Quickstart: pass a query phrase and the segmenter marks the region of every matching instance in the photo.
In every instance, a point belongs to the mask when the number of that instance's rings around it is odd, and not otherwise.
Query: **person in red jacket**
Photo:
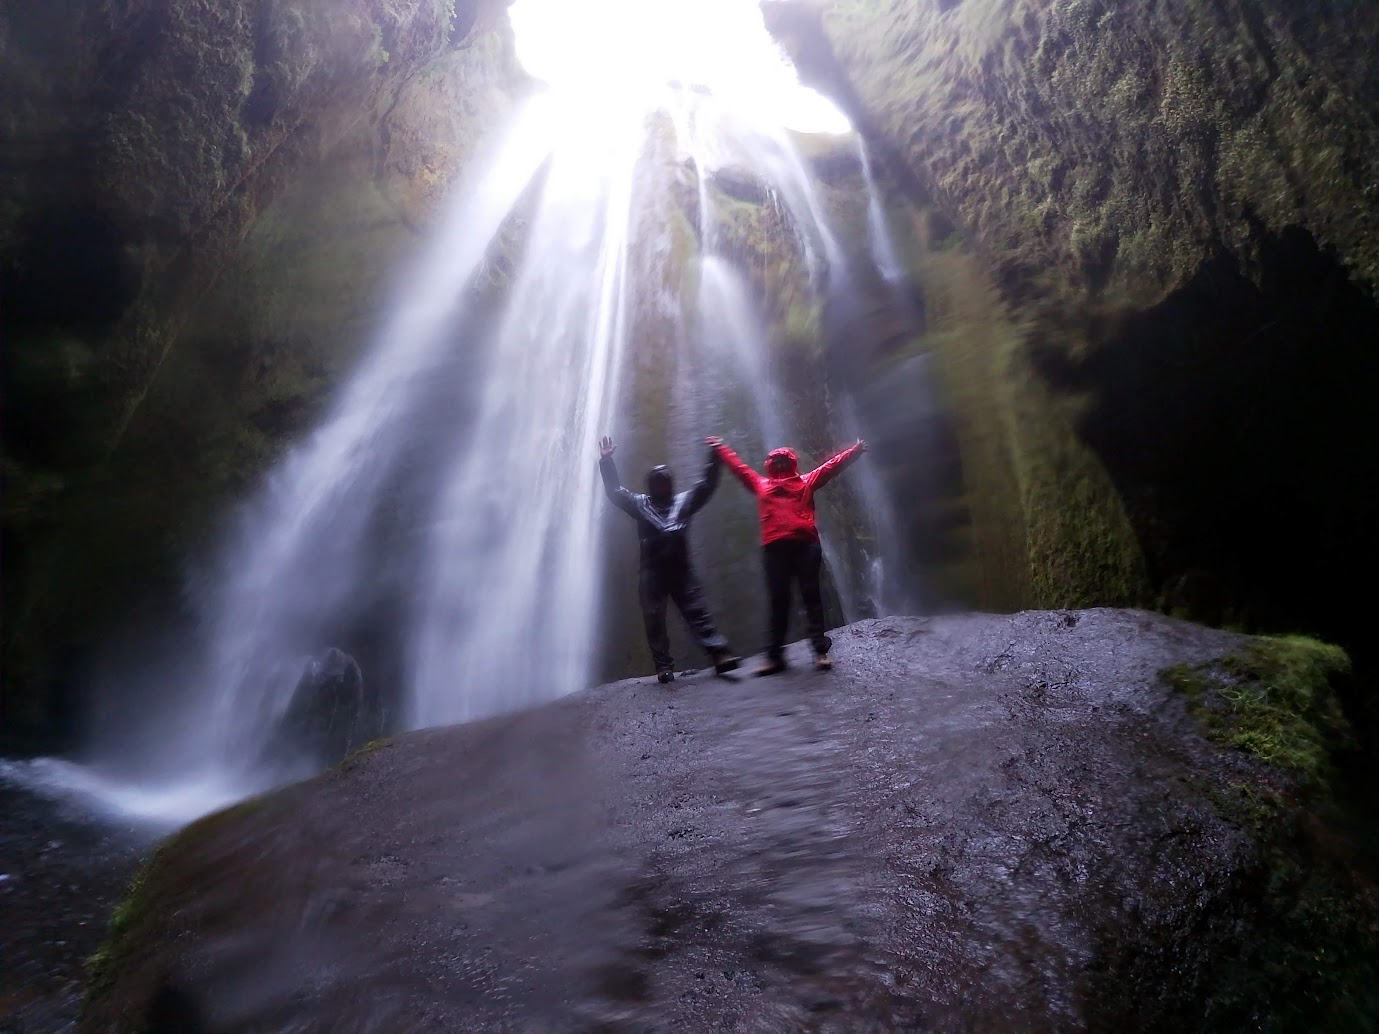
[[[807,474],[799,474],[797,453],[788,448],[777,448],[767,455],[765,477],[753,470],[720,437],[712,436],[705,441],[758,501],[769,606],[769,641],[766,662],[755,674],[768,676],[785,670],[784,645],[788,627],[792,581],[798,581],[817,670],[830,670],[833,664],[827,654],[833,642],[824,632],[825,626],[820,581],[822,553],[815,517],[814,494],[868,449],[865,442],[860,439],[851,447],[836,454]]]

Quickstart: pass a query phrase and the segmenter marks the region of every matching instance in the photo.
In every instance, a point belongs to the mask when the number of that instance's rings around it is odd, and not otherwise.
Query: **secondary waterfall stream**
[[[853,272],[794,137],[733,98],[671,86],[641,101],[604,105],[594,119],[558,90],[540,93],[517,112],[493,149],[454,190],[425,247],[402,275],[372,347],[315,430],[283,459],[239,515],[219,555],[192,584],[202,630],[197,654],[135,743],[105,744],[94,769],[44,762],[27,776],[103,797],[119,808],[179,820],[312,770],[311,760],[268,750],[309,660],[367,625],[379,646],[364,678],[389,683],[387,726],[405,729],[469,720],[561,696],[589,683],[594,670],[605,509],[592,448],[600,433],[622,426],[629,358],[671,323],[690,322],[655,345],[684,350],[676,370],[713,411],[680,420],[686,435],[722,431],[751,459],[775,444],[798,444],[802,419],[818,423],[823,413],[794,413],[746,272],[725,247],[709,182],[723,168],[741,169],[762,186],[804,260],[811,306],[850,289]],[[870,545],[851,554],[825,536],[835,589],[845,617],[883,609],[883,554],[896,537],[886,495],[876,475],[860,464],[857,492]],[[688,169],[698,185],[697,285],[688,314],[664,274],[674,248],[670,199]],[[867,202],[873,261],[888,283],[898,274],[876,197]],[[842,396],[832,410],[834,445],[847,444],[858,432],[856,415]],[[100,756],[123,761],[121,782],[103,778]],[[496,276],[503,282],[499,300],[481,288]]]

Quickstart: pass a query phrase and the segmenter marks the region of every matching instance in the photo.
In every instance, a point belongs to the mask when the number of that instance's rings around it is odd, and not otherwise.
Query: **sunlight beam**
[[[768,33],[755,0],[592,0],[576,5],[567,0],[516,0],[509,10],[519,59],[527,71],[556,90],[581,95],[588,105],[625,105],[651,109],[661,107],[676,89],[708,92],[746,117],[810,133],[851,133],[849,120],[830,100],[800,83],[791,64]]]

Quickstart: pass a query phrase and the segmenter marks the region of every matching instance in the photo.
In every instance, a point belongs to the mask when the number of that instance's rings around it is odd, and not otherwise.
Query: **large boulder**
[[[703,676],[664,688],[647,679],[607,685],[525,713],[396,738],[320,777],[197,822],[160,849],[123,909],[94,980],[80,1030],[475,1030],[482,1029],[891,1030],[1367,1030],[1378,1006],[1375,892],[1333,829],[1315,814],[1342,731],[1329,686],[1345,657],[1315,642],[1257,640],[1141,612],[1096,610],[867,620],[837,631],[834,673],[797,672],[746,684]]]
[[[269,757],[293,760],[310,759],[318,768],[334,764],[383,733],[386,717],[376,687],[368,686],[358,664],[352,656],[332,646],[307,662],[293,691],[289,706],[273,733],[267,752]]]

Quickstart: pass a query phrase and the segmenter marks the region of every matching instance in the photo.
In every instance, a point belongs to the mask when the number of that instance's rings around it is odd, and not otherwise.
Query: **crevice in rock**
[[[912,170],[895,144],[879,128],[869,113],[844,67],[837,57],[816,10],[787,0],[764,0],[761,6],[766,27],[790,58],[802,83],[812,87],[831,99],[847,116],[855,129],[867,143],[879,166],[909,200],[921,208],[934,204],[934,193]]]
[[[1031,353],[1037,367],[1056,389],[1086,398],[1077,432],[1104,464],[1125,503],[1164,608],[1198,620],[1277,632],[1305,631],[1342,644],[1367,669],[1376,660],[1367,608],[1350,602],[1350,589],[1371,587],[1379,570],[1379,454],[1374,450],[1373,407],[1379,392],[1379,304],[1353,281],[1332,250],[1320,248],[1308,231],[1293,227],[1258,239],[1258,268],[1247,270],[1225,252],[1203,264],[1187,284],[1148,310],[1089,327],[1090,348],[1081,356],[1070,353],[1061,330],[1032,336]]]

